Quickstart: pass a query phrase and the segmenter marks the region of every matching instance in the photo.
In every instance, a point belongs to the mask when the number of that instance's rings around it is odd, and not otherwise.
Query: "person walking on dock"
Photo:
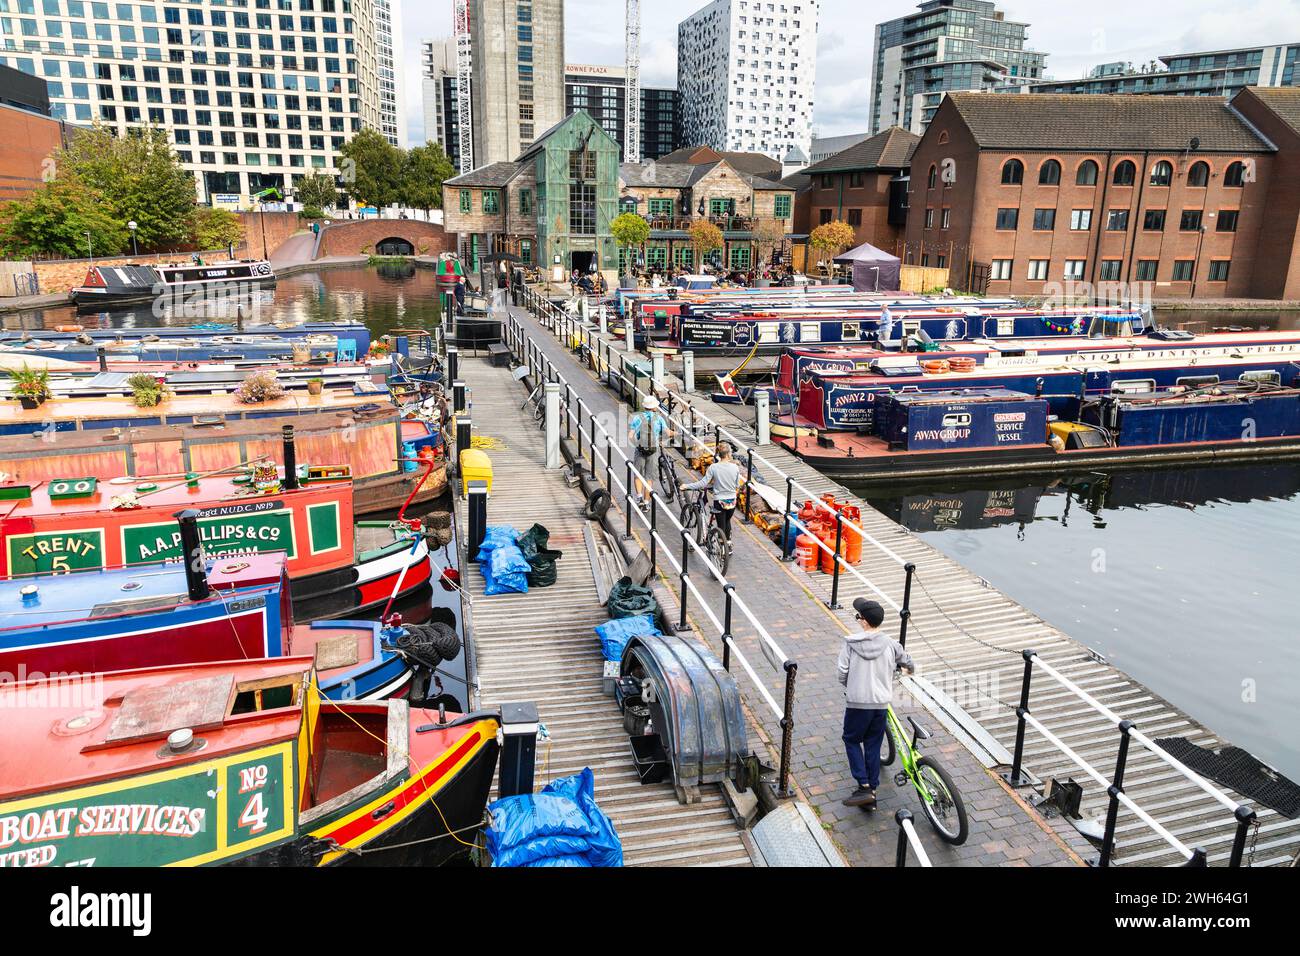
[[[667,420],[660,412],[660,401],[652,395],[645,398],[642,411],[632,416],[629,422],[629,435],[634,446],[634,465],[642,477],[636,480],[636,492],[644,503],[653,493],[653,478],[657,473],[662,444],[665,437],[672,438],[673,432]]]
[[[884,618],[884,609],[879,603],[861,597],[854,600],[855,619],[861,623],[863,631],[846,636],[838,658],[838,680],[845,687],[846,701],[843,728],[843,735],[850,771],[857,783],[857,789],[842,802],[847,806],[874,807],[880,775],[880,750],[886,728],[886,711],[892,702],[894,672],[902,666],[914,673],[915,663],[900,644],[879,631]]]

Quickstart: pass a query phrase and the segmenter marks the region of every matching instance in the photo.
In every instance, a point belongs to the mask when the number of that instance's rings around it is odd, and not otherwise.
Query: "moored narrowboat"
[[[321,697],[310,657],[126,670],[102,675],[46,677],[0,686],[0,702],[6,714],[6,747],[0,750],[0,866],[325,865],[439,865],[468,852],[474,827],[482,822],[496,767],[500,713],[493,711],[444,716],[397,700],[374,703],[336,702]]]

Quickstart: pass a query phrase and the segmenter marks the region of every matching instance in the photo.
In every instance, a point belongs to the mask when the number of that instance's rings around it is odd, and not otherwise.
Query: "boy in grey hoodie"
[[[913,673],[914,662],[901,645],[878,631],[884,617],[884,610],[879,603],[858,597],[853,603],[856,619],[862,623],[864,631],[846,637],[838,658],[838,680],[845,687],[846,701],[843,735],[850,770],[858,785],[857,790],[842,802],[847,806],[874,807],[880,775],[880,750],[886,728],[886,709],[892,703],[893,680],[896,669],[903,666]]]

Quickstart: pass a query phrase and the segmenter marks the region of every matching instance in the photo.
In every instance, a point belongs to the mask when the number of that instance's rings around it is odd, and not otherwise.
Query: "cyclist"
[[[665,438],[671,438],[674,433],[666,418],[660,413],[660,401],[652,395],[645,398],[642,411],[632,416],[629,422],[629,435],[634,447],[634,464],[644,479],[636,478],[636,492],[643,504],[653,492],[653,477],[657,472],[662,443]]]
[[[682,490],[712,489],[713,495],[713,510],[718,525],[727,541],[729,551],[731,547],[731,523],[737,501],[737,494],[741,478],[740,466],[733,460],[732,446],[726,441],[719,445],[717,459],[711,464],[700,480],[682,486]]]
[[[838,658],[838,680],[845,687],[846,701],[843,728],[843,736],[850,770],[858,785],[856,790],[842,801],[845,806],[875,807],[880,774],[880,751],[886,729],[886,711],[892,702],[894,673],[900,666],[914,673],[915,663],[901,645],[878,630],[884,618],[884,609],[879,603],[860,597],[853,602],[856,620],[862,623],[863,631],[846,636]]]

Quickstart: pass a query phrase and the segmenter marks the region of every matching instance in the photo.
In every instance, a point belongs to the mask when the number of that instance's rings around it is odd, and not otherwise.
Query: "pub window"
[[[1096,185],[1098,174],[1098,167],[1096,162],[1092,160],[1086,160],[1077,168],[1076,179],[1076,185],[1092,186]]]
[[[1189,186],[1196,187],[1204,187],[1208,185],[1209,175],[1209,165],[1201,160],[1192,165],[1189,171],[1187,181]]]
[[[1134,163],[1128,160],[1124,160],[1118,164],[1115,168],[1113,176],[1113,184],[1117,186],[1133,186],[1136,174],[1136,168]]]
[[[1001,184],[1016,185],[1023,183],[1024,166],[1022,162],[1017,159],[1009,159],[1003,166],[1001,172]]]
[[[1039,184],[1044,185],[1057,185],[1060,183],[1061,171],[1060,163],[1054,159],[1049,159],[1041,164],[1039,172]]]
[[[1149,182],[1151,186],[1162,187],[1168,186],[1172,183],[1173,171],[1172,165],[1167,161],[1162,160],[1156,163],[1152,169]]]
[[[1243,163],[1239,161],[1235,161],[1229,165],[1225,171],[1223,183],[1227,187],[1241,187],[1244,185],[1245,173],[1245,168]]]

